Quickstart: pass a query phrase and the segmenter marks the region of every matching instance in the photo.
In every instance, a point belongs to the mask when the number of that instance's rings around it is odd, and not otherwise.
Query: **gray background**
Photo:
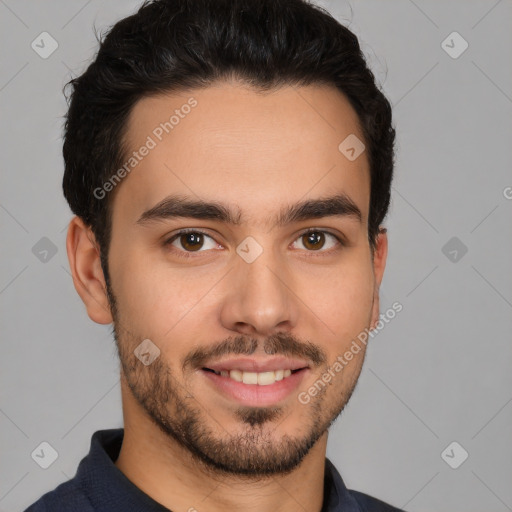
[[[398,154],[391,209],[387,223],[391,247],[382,289],[382,312],[398,300],[404,310],[373,340],[353,399],[331,431],[327,454],[339,469],[347,485],[412,511],[512,511],[512,379],[511,364],[512,290],[512,199],[512,139],[512,1],[485,1],[351,0],[320,2],[361,38],[362,48],[393,106],[398,135]],[[75,473],[78,463],[88,450],[91,434],[97,429],[119,427],[122,423],[117,358],[109,327],[92,324],[71,282],[65,248],[66,226],[72,216],[62,196],[61,128],[66,105],[61,90],[67,80],[83,70],[97,48],[92,26],[103,29],[135,9],[139,1],[54,1],[0,0],[0,26],[3,42],[0,86],[2,158],[0,209],[3,255],[0,279],[2,341],[0,421],[1,443],[0,511],[18,511]],[[60,456],[44,471],[30,456],[43,440],[51,444]],[[30,46],[43,30],[49,32],[60,46],[44,60]],[[458,469],[452,469],[440,455],[455,440],[470,456]],[[440,44],[455,30],[470,44],[458,58],[451,58]],[[461,40],[447,40],[453,51],[460,49]],[[449,457],[456,462],[463,449],[456,447]]]

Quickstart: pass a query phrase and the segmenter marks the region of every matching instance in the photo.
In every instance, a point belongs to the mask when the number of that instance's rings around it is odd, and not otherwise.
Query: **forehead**
[[[368,210],[369,192],[369,169],[365,152],[351,162],[338,147],[348,137],[363,138],[357,115],[344,95],[332,86],[285,87],[263,93],[239,84],[222,82],[206,88],[148,97],[139,101],[131,111],[125,137],[125,161],[133,164],[126,167],[129,171],[114,195],[116,205],[134,222],[136,216],[170,195],[178,194],[192,199],[211,200],[237,206],[243,213],[244,221],[263,222],[283,204],[288,204],[309,198],[344,193],[356,203],[366,218]]]

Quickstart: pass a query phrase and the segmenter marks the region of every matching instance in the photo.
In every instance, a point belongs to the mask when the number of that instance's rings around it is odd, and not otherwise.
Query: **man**
[[[158,0],[144,4],[136,14],[118,22],[101,43],[97,57],[84,74],[73,80],[64,141],[64,193],[75,215],[68,228],[67,249],[74,284],[93,322],[113,325],[120,358],[124,429],[96,432],[75,477],[38,500],[28,511],[298,511],[319,512],[394,511],[398,509],[366,494],[347,490],[337,470],[326,457],[328,429],[350,399],[365,359],[366,343],[353,344],[379,322],[379,290],[387,255],[387,236],[382,224],[388,208],[393,167],[394,132],[389,103],[376,86],[354,35],[323,10],[301,0]]]

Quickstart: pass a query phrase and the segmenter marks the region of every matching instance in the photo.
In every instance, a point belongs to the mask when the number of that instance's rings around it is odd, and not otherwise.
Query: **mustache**
[[[256,352],[261,342],[254,338],[249,338],[242,336],[234,336],[227,339],[213,347],[198,347],[185,357],[182,367],[183,371],[189,368],[195,369],[204,367],[208,361],[227,355],[251,355]],[[327,361],[327,355],[323,350],[312,343],[308,341],[300,341],[294,336],[288,333],[277,333],[265,339],[262,345],[264,352],[269,355],[283,355],[307,360],[313,366],[319,366],[323,364]]]

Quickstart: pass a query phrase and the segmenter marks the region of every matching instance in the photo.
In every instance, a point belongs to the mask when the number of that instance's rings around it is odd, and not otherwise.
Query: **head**
[[[300,0],[159,0],[143,4],[137,13],[117,23],[102,40],[95,59],[83,74],[70,82],[72,93],[65,127],[63,191],[75,215],[68,233],[68,251],[74,282],[92,320],[113,325],[131,414],[144,417],[209,468],[242,475],[267,475],[294,469],[338,416],[353,392],[364,360],[366,346],[306,404],[296,398],[312,386],[361,333],[379,321],[379,293],[387,252],[387,237],[382,225],[389,206],[395,132],[391,123],[391,108],[366,64],[355,35],[320,8]],[[281,400],[264,398],[265,385],[252,399],[233,398],[213,370],[234,357],[265,361],[279,357],[300,361],[303,369],[291,375],[297,386]]]

